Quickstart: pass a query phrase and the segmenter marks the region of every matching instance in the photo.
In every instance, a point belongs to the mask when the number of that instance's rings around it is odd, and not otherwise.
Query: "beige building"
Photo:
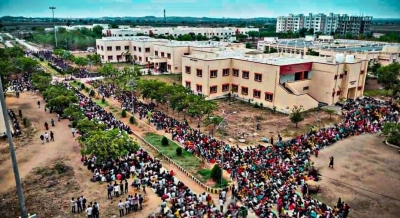
[[[154,44],[158,42],[167,42],[170,40],[162,39],[156,39],[144,36],[139,36],[137,37],[128,37],[124,38],[120,37],[105,37],[96,40],[96,45],[97,53],[100,55],[102,62],[106,63],[107,62],[111,63],[124,62],[126,61],[126,55],[130,54],[135,62],[141,65],[149,65],[149,57],[154,54]]]
[[[209,99],[213,99],[225,97],[230,93],[234,97],[270,108],[275,108],[279,111],[286,113],[295,105],[302,105],[306,110],[317,107],[323,103],[331,105],[345,98],[353,99],[363,95],[368,60],[356,60],[351,56],[346,57],[346,61],[312,56],[305,56],[290,54],[262,54],[252,55],[245,52],[235,51],[215,51],[211,53],[202,53],[184,56],[182,62],[182,85],[189,88],[195,93],[205,95]]]

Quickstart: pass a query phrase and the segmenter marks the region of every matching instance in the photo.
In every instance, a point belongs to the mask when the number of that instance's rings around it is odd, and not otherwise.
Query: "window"
[[[302,78],[302,72],[298,72],[296,73],[295,74],[295,81],[302,80],[301,76]]]
[[[148,62],[148,57],[145,57],[145,61]]]
[[[237,94],[238,90],[238,85],[234,84],[232,84],[232,92],[236,92]]]
[[[222,84],[222,91],[225,92],[229,91],[229,84]]]
[[[108,56],[108,60],[111,61],[109,60],[113,60],[113,56]]]
[[[124,46],[124,50],[129,50],[129,46]]]
[[[273,99],[273,93],[269,92],[265,92],[265,101],[271,101],[272,103]]]
[[[141,47],[138,47],[138,51],[141,52]]]
[[[184,55],[189,55],[191,53],[184,53]]]
[[[304,78],[302,79],[309,79],[309,71],[305,71],[304,74]]]
[[[217,93],[217,86],[212,86],[211,85],[210,90],[211,95],[213,93]]]
[[[239,70],[237,69],[233,69],[233,76],[238,77],[239,77]]]
[[[309,86],[305,86],[307,87],[303,87],[303,91],[305,91],[309,90]]]
[[[223,69],[223,76],[229,76],[229,69]]]
[[[189,81],[185,81],[185,87],[190,89],[191,87],[191,82]]]
[[[155,51],[155,56],[158,56],[158,51]]]
[[[363,87],[362,86],[358,86],[358,90],[362,90]]]
[[[202,91],[202,85],[198,85],[197,83],[196,88],[197,92],[201,93]]]
[[[143,61],[142,60],[142,57],[139,57],[139,62]]]
[[[167,58],[170,59],[171,59],[171,54],[169,53],[167,53]]]
[[[344,71],[344,75],[347,75],[347,71]]]
[[[116,51],[120,51],[121,50],[121,46],[116,46]]]
[[[200,69],[196,69],[196,74],[198,77],[202,77],[202,70]]]
[[[101,48],[102,52],[104,49],[102,45]]]
[[[360,75],[363,75],[364,74],[364,70],[361,70],[360,73]]]
[[[101,55],[101,59],[104,60],[104,55]]]
[[[211,70],[210,73],[210,78],[216,78],[217,76],[217,72],[219,71],[215,70]]]
[[[185,72],[188,74],[192,73],[191,72],[191,67],[187,66],[185,68]]]
[[[259,90],[254,89],[253,92],[253,96],[254,98],[258,98],[258,100],[261,96],[261,91]]]
[[[101,46],[97,45],[97,49],[101,48],[99,47]]]
[[[133,49],[135,52],[137,50],[136,46],[134,46]]]
[[[339,75],[335,75],[334,78],[334,80],[337,80],[338,76]]]
[[[117,59],[119,62],[122,58],[122,56],[121,55],[117,55]]]
[[[167,66],[168,71],[169,70],[171,70],[171,65],[169,63]]]
[[[164,52],[161,52],[161,57],[164,57]]]
[[[247,71],[242,71],[242,78],[247,79],[249,79],[249,72]]]
[[[341,93],[340,89],[339,91],[336,92],[336,95],[340,95]]]
[[[261,82],[262,80],[262,74],[258,73],[255,73],[254,80],[258,82]]]
[[[340,74],[339,78],[342,79],[344,76],[344,74]]]
[[[241,89],[242,95],[248,95],[248,87],[246,87],[242,86]]]
[[[107,51],[112,51],[112,47],[111,46],[107,46]]]
[[[150,53],[150,48],[145,48],[145,52],[148,53]]]

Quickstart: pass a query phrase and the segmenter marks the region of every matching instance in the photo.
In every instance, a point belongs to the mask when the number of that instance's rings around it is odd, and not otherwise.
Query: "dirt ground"
[[[383,87],[379,84],[378,83],[378,82],[376,78],[370,78],[366,80],[365,87],[366,90],[373,90],[380,89]]]
[[[316,111],[310,111],[306,112],[304,121],[300,123],[298,129],[290,121],[289,116],[281,113],[274,113],[270,110],[267,109],[255,108],[247,103],[242,101],[236,100],[231,102],[227,99],[216,100],[218,106],[218,110],[214,112],[215,115],[222,116],[222,111],[229,113],[236,111],[237,113],[233,114],[226,118],[228,125],[226,129],[227,136],[225,136],[225,140],[231,139],[236,140],[244,135],[238,133],[245,133],[246,142],[239,144],[244,146],[253,145],[256,143],[261,143],[262,137],[270,138],[272,135],[276,141],[279,131],[284,139],[288,139],[308,131],[312,125],[316,128],[326,126],[330,126],[340,120],[340,116],[335,114],[330,117],[324,110]],[[175,112],[163,105],[159,105],[158,109],[180,120],[184,120],[184,115]],[[196,128],[200,120],[187,117],[187,119],[192,128]],[[212,128],[211,126],[205,127],[202,121],[200,121],[200,129],[204,132],[210,132]],[[214,137],[221,139],[223,135],[214,130]],[[259,121],[261,130],[256,130],[257,121]],[[322,122],[317,121],[319,116]]]
[[[350,138],[337,143],[321,151],[318,158],[313,158],[315,165],[320,171],[323,179],[315,184],[320,185],[322,191],[315,197],[323,202],[331,206],[335,206],[339,197],[350,205],[351,209],[350,216],[358,218],[374,218],[378,217],[391,218],[396,218],[400,217],[400,189],[399,185],[400,177],[400,159],[397,149],[387,146],[382,142],[383,138],[369,134],[359,136]],[[334,156],[335,160],[334,169],[328,168],[329,156]]]
[[[31,202],[27,203],[28,212],[37,212],[39,218],[56,217],[85,217],[85,214],[70,214],[69,201],[71,197],[77,197],[83,195],[90,202],[98,202],[100,206],[100,213],[105,217],[111,217],[118,214],[117,204],[120,199],[107,200],[105,191],[106,184],[94,183],[89,181],[92,175],[80,162],[80,147],[73,137],[69,134],[68,121],[63,119],[60,123],[56,121],[56,127],[49,127],[55,134],[55,142],[50,142],[42,145],[39,140],[39,135],[45,131],[44,124],[46,120],[49,124],[51,118],[56,119],[55,114],[50,114],[42,109],[38,109],[36,103],[38,99],[43,102],[41,97],[35,93],[28,93],[21,93],[20,98],[10,97],[6,99],[8,108],[16,110],[21,109],[24,116],[31,120],[33,131],[33,138],[17,139],[15,141],[19,170],[24,186],[26,201],[35,200],[33,205]],[[5,154],[1,154],[3,155],[4,160],[0,165],[0,199],[6,199],[0,202],[1,217],[14,217],[15,211],[10,205],[18,205],[15,195],[15,183],[10,158],[7,159]],[[49,169],[53,164],[61,158],[67,167],[73,170],[62,177],[62,182],[57,186],[57,191],[54,191],[54,184],[49,180],[58,181],[61,179],[55,175],[50,175],[43,178],[39,175],[35,169],[39,168]],[[140,212],[132,214],[125,217],[146,217],[152,212],[157,211],[160,200],[152,191],[148,191],[145,199],[144,210]],[[4,153],[8,143],[2,140],[0,147],[4,149]],[[130,189],[129,194],[134,194],[134,190]],[[67,185],[63,185],[65,181],[71,181]],[[25,143],[18,143],[19,139]],[[46,200],[40,201],[41,197]]]
[[[153,79],[161,81],[171,85],[175,83],[176,84],[181,84],[181,75],[177,74],[168,74],[164,75],[144,75],[139,78],[146,80],[151,80]]]

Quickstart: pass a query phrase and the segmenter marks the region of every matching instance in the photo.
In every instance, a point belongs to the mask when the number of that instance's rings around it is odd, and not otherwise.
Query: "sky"
[[[55,17],[70,18],[102,17],[106,16],[113,17],[133,16],[131,17],[153,16],[162,17],[164,8],[167,16],[178,16],[230,18],[275,17],[292,13],[294,14],[323,13],[329,14],[330,12],[353,15],[359,15],[363,14],[377,18],[400,18],[400,0],[293,0],[0,0],[0,16],[49,17],[53,16],[48,8],[50,6],[56,6]]]

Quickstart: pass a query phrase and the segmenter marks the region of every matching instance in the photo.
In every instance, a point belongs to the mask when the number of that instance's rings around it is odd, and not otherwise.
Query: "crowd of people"
[[[342,107],[343,121],[331,127],[318,130],[312,128],[309,132],[287,141],[283,141],[279,135],[277,143],[271,146],[257,145],[242,149],[238,147],[231,146],[222,141],[217,140],[211,136],[189,126],[185,120],[181,122],[160,111],[154,110],[154,104],[146,104],[131,96],[131,92],[123,92],[117,96],[116,86],[109,84],[98,84],[98,90],[104,97],[111,97],[121,102],[123,108],[132,110],[134,105],[134,112],[139,114],[139,118],[147,118],[158,130],[162,129],[169,134],[187,150],[203,158],[212,163],[220,163],[223,155],[223,161],[222,165],[238,183],[238,191],[235,196],[246,205],[253,209],[258,216],[265,217],[270,216],[273,205],[277,205],[278,214],[287,218],[285,211],[293,211],[294,216],[318,217],[334,217],[338,216],[347,217],[350,208],[345,202],[341,208],[329,208],[324,204],[312,199],[307,190],[301,198],[295,191],[299,186],[304,190],[305,180],[319,180],[318,172],[313,168],[310,158],[313,154],[317,155],[318,151],[338,141],[348,137],[366,133],[376,133],[380,131],[383,123],[388,121],[397,122],[399,107],[391,103],[366,97],[347,102]]]
[[[51,67],[59,71],[65,72],[66,71],[70,68],[76,68],[67,63],[63,58],[53,55],[52,51],[46,50],[42,50],[35,52],[31,51],[27,52],[27,55],[31,55],[36,57],[37,58],[42,59],[47,61]],[[91,78],[100,77],[101,75],[97,72],[91,72],[86,69],[86,68],[82,67],[77,69],[76,69],[72,75],[73,77],[78,78]]]

